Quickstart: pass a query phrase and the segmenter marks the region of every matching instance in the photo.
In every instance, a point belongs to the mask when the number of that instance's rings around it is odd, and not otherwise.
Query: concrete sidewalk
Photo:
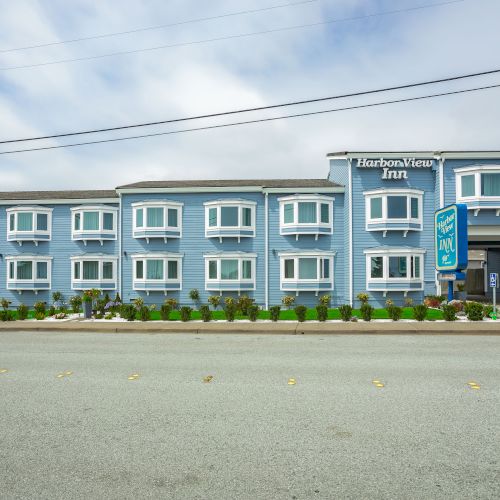
[[[254,322],[244,321],[227,322],[219,321],[204,323],[200,321],[181,322],[177,321],[150,321],[146,322],[134,321],[130,322],[104,321],[63,320],[59,321],[34,321],[26,320],[0,323],[0,331],[88,331],[110,333],[224,333],[243,333],[296,334],[409,334],[462,335],[500,335],[500,321],[465,322],[459,321],[454,322],[434,321],[417,322],[413,321],[397,321],[349,322],[333,321],[325,322],[309,321],[301,323],[294,321],[283,321],[279,322],[261,321]]]

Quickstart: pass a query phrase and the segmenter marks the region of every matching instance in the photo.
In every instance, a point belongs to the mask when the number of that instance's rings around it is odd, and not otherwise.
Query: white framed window
[[[424,279],[424,261],[425,249],[418,248],[396,247],[385,247],[381,248],[368,249],[364,251],[366,258],[366,273],[367,289],[375,291],[377,290],[386,292],[391,290],[398,291],[422,290]]]
[[[242,237],[255,237],[256,215],[256,202],[245,200],[223,199],[204,203],[205,209],[205,237],[218,237],[221,241],[223,237],[237,237],[238,241]]]
[[[151,291],[160,290],[165,292],[169,289],[174,290],[182,290],[182,254],[174,253],[148,253],[146,254],[136,254],[132,255],[133,269],[133,289],[138,290]]]
[[[100,254],[96,255],[90,254],[71,257],[71,267],[72,289],[76,290],[90,288],[99,288],[111,290],[116,288],[117,274],[117,256]]]
[[[14,207],[6,209],[7,217],[7,241],[18,241],[21,246],[23,241],[34,241],[36,246],[41,241],[51,241],[52,213],[53,209],[44,207],[22,207]]]
[[[118,208],[109,206],[99,205],[95,206],[80,206],[71,208],[72,220],[72,240],[82,240],[86,243],[89,240],[99,240],[103,245],[103,240],[117,240],[117,226]]]
[[[500,215],[500,165],[477,165],[475,166],[459,168],[454,170],[456,177],[456,201],[468,204],[469,208],[476,210],[475,216],[480,209],[490,208],[496,210],[496,216]]]
[[[422,231],[423,227],[423,191],[414,189],[378,189],[371,191],[366,191],[363,193],[365,197],[365,209],[366,231],[384,231],[384,237],[387,231],[396,230],[405,231],[404,237],[408,230]]]
[[[301,194],[278,198],[280,209],[280,234],[285,235],[291,234],[296,236],[296,240],[300,234],[311,234],[317,237],[321,234],[333,234],[333,197],[314,194]]]
[[[256,273],[256,254],[240,252],[232,253],[224,252],[222,253],[205,255],[205,280],[206,290],[251,290],[255,289]]]
[[[133,214],[133,232],[134,238],[144,238],[148,240],[151,238],[163,238],[166,240],[169,238],[178,238],[182,237],[182,215],[183,203],[166,200],[151,200],[149,201],[137,202],[132,204]]]
[[[7,289],[24,290],[32,290],[36,292],[39,290],[46,290],[51,288],[52,261],[52,257],[39,255],[18,255],[14,256],[6,256],[5,260],[7,268]]]

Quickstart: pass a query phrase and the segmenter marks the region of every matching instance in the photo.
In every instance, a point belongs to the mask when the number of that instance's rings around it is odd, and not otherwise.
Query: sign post
[[[457,279],[465,279],[465,275],[462,271],[467,268],[468,258],[467,206],[464,204],[452,204],[435,212],[435,229],[434,233],[435,245],[436,270],[444,276],[447,276],[448,286],[448,302],[453,300],[453,282]]]
[[[493,293],[493,308],[492,319],[496,320],[497,316],[496,311],[496,289],[498,286],[498,273],[490,273],[489,276],[489,283]]]

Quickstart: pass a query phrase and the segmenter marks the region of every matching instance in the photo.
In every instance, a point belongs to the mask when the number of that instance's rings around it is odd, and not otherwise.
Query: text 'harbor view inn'
[[[190,304],[189,291],[197,288],[204,303],[210,295],[250,295],[263,307],[281,303],[283,295],[296,295],[296,304],[315,305],[322,294],[332,295],[332,304],[354,303],[359,292],[368,292],[374,305],[383,305],[388,296],[401,305],[407,296],[420,303],[425,295],[445,292],[436,278],[433,236],[434,210],[457,201],[468,205],[469,257],[466,286],[469,295],[487,295],[487,272],[500,272],[500,152],[474,152],[345,152],[328,154],[329,172],[327,179],[312,179],[185,181],[150,181],[121,186],[113,190],[0,192],[0,285],[0,296],[32,306],[38,300],[49,302],[52,291],[61,291],[65,299],[86,289],[96,288],[121,295],[124,303],[140,296],[148,303],[162,303],[166,296],[177,298],[180,304]]]

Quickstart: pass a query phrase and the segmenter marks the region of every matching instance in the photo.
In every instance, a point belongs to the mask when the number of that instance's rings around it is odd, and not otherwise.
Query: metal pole
[[[448,281],[448,302],[451,302],[453,299],[453,281]]]
[[[495,320],[496,318],[496,287],[497,286],[493,287],[493,314]]]

